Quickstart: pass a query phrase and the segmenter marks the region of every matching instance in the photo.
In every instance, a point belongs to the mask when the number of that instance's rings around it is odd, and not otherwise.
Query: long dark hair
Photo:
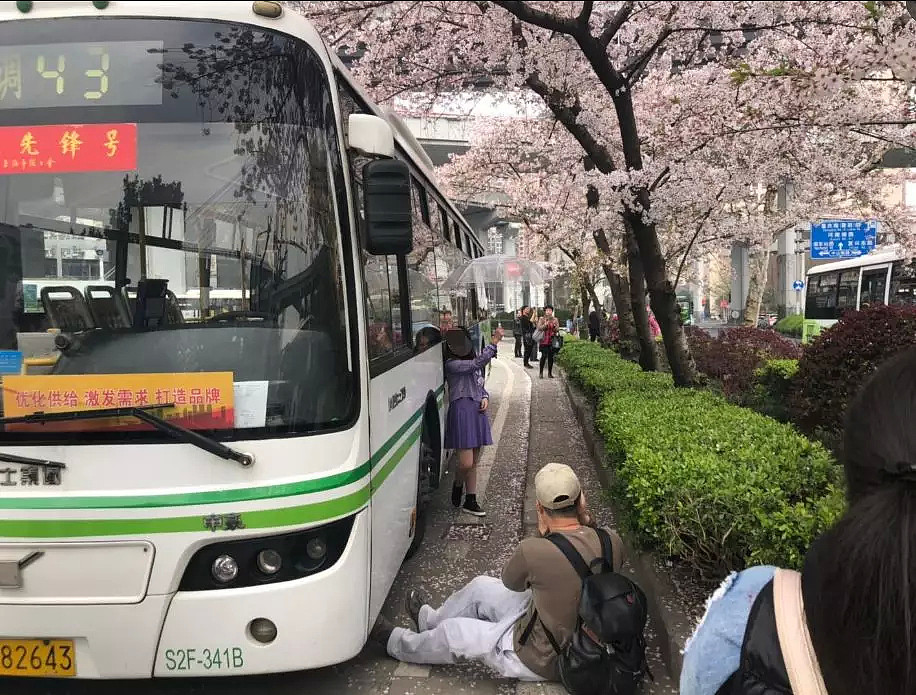
[[[815,542],[806,559],[803,578],[807,620],[829,695],[912,695],[916,690],[916,496],[916,349],[910,349],[882,365],[857,396],[848,410],[845,434],[844,465],[848,489],[848,509],[839,522]]]

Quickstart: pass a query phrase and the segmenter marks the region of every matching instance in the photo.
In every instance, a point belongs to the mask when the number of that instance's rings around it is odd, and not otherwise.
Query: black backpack
[[[613,570],[613,550],[610,535],[603,529],[596,529],[604,552],[588,565],[569,540],[560,533],[546,536],[563,553],[583,580],[576,629],[566,646],[562,648],[547,627],[540,621],[547,637],[558,656],[558,667],[562,684],[571,695],[634,695],[645,677],[653,678],[646,661],[644,631],[647,621],[647,602],[644,592],[631,580]],[[537,616],[536,611],[521,638],[527,640]]]

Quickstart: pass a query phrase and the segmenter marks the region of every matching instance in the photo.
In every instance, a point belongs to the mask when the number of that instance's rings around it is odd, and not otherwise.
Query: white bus
[[[803,342],[807,342],[826,328],[837,322],[845,312],[880,304],[897,304],[916,305],[916,265],[900,248],[892,247],[876,250],[861,257],[814,266],[807,271],[807,286],[803,333]]]
[[[0,362],[3,395],[0,425],[0,674],[97,679],[234,675],[293,671],[339,663],[359,654],[405,557],[422,537],[425,498],[442,476],[443,371],[440,327],[446,322],[486,334],[474,291],[445,290],[443,280],[483,249],[474,232],[436,185],[427,157],[394,119],[372,104],[306,20],[275,3],[132,2],[5,3],[0,11]],[[51,275],[46,238],[96,239],[107,260],[105,279],[90,286]],[[179,298],[196,298],[198,314],[187,321]],[[49,354],[34,354],[35,336],[48,338]],[[43,278],[27,308],[22,295]]]

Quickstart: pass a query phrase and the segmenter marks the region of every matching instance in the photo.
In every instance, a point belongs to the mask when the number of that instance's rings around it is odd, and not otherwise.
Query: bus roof
[[[806,274],[810,276],[824,273],[887,263],[905,259],[906,255],[900,248],[894,247],[889,248],[877,249],[868,254],[858,257],[819,265],[808,269]]]

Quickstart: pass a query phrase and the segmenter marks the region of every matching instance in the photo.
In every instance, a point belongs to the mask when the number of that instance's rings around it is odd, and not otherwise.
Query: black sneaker
[[[405,609],[414,624],[416,631],[420,632],[419,623],[419,614],[423,605],[429,605],[429,599],[424,593],[417,589],[410,589],[405,599]]]
[[[463,492],[463,484],[455,483],[452,488],[451,497],[451,502],[454,507],[460,507],[462,502]]]
[[[369,640],[382,647],[387,651],[387,645],[394,628],[393,623],[386,617],[380,614],[374,626],[369,635]]]
[[[470,500],[466,500],[464,504],[461,508],[463,512],[479,517],[486,516],[486,512],[480,507],[475,498]]]

